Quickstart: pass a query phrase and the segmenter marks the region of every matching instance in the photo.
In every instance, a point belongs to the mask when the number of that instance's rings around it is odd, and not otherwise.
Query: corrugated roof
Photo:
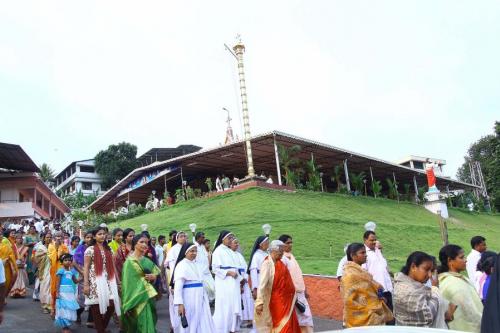
[[[39,168],[19,145],[4,143],[0,143],[0,168],[4,169],[20,171],[36,172],[40,172]]]
[[[318,165],[323,165],[324,169],[329,170],[347,158],[350,171],[355,172],[366,171],[371,165],[376,179],[396,172],[400,179],[405,178],[406,183],[410,183],[409,179],[415,175],[419,175],[422,179],[426,178],[425,171],[407,167],[391,162],[361,154],[337,147],[278,131],[273,131],[251,137],[254,162],[255,166],[259,165],[262,169],[275,167],[273,140],[281,144],[292,145],[296,144],[302,146],[301,159],[310,159],[309,153],[313,152]],[[223,172],[238,174],[246,171],[246,162],[243,139],[241,139],[230,144],[201,150],[164,161],[154,163],[136,169],[121,180],[92,204],[91,208],[101,207],[115,198],[120,191],[127,186],[129,182],[148,171],[179,164],[185,168],[191,168],[193,173],[207,171]],[[438,183],[469,188],[476,186],[445,177],[437,176]],[[256,172],[261,171],[256,166]]]

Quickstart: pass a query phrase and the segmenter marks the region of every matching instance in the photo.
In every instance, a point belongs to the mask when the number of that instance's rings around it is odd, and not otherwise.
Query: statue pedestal
[[[446,201],[446,199],[440,197],[440,191],[436,192],[432,191],[434,192],[428,192],[424,195],[426,200],[424,203],[424,207],[431,212],[437,215],[439,211],[442,218],[447,218],[449,217]]]
[[[238,181],[238,185],[246,184],[247,183],[257,181],[261,181],[266,182],[267,178],[265,177],[263,177],[256,175],[252,177],[248,176],[244,177],[246,178],[241,179]]]

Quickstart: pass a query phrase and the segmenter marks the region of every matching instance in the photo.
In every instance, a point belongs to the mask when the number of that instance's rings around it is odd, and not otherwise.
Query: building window
[[[90,182],[82,182],[82,190],[92,190],[92,183]]]
[[[414,164],[414,168],[417,169],[423,170],[424,168],[423,162],[415,161],[412,163]]]
[[[80,172],[84,172],[93,173],[95,172],[95,168],[92,166],[90,166],[80,165]]]

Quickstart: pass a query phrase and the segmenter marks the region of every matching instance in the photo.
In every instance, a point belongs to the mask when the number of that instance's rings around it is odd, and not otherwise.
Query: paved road
[[[8,303],[4,313],[4,322],[0,327],[0,332],[11,333],[48,333],[61,332],[55,328],[49,315],[42,313],[39,302],[34,302],[31,297],[31,290],[29,290],[30,296],[23,299],[8,299]],[[158,316],[159,320],[157,326],[159,332],[168,332],[168,300],[164,296],[157,305]],[[315,332],[327,331],[341,328],[341,323],[337,321],[314,318],[315,328]],[[76,333],[91,332],[95,332],[95,330],[89,329],[84,326],[73,325],[72,331]],[[117,333],[118,329],[114,323],[111,323],[109,327],[113,333]],[[83,316],[83,323],[86,319],[86,312]],[[242,333],[247,332],[243,330]]]

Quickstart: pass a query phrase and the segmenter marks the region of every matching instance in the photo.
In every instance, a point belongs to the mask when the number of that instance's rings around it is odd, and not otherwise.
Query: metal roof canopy
[[[0,143],[0,168],[5,169],[19,171],[40,172],[39,168],[19,145],[4,143]]]
[[[394,174],[399,185],[399,191],[402,192],[403,184],[410,184],[410,192],[414,194],[413,177],[414,175],[419,186],[423,186],[427,183],[425,171],[414,169],[321,143],[280,132],[275,131],[251,137],[253,157],[256,174],[264,172],[267,176],[271,175],[276,179],[276,164],[274,146],[274,140],[279,144],[286,146],[299,145],[302,149],[296,156],[303,161],[310,160],[312,155],[319,171],[324,173],[323,180],[328,189],[334,188],[330,178],[335,166],[341,164],[347,159],[348,169],[350,173],[366,172],[367,185],[371,184],[370,167],[372,168],[374,179],[380,181],[384,189],[387,188],[386,178],[392,179]],[[118,193],[137,177],[150,171],[174,165],[182,168],[184,178],[189,181],[196,179],[202,183],[206,177],[214,177],[221,174],[242,178],[247,174],[246,158],[244,140],[240,140],[231,144],[203,150],[161,162],[156,162],[133,171],[89,206],[93,209],[100,210],[114,202],[120,202],[128,199],[117,198]],[[158,178],[129,193],[132,203],[140,192],[147,197],[153,189],[158,190],[162,189],[164,185],[164,178]],[[462,189],[472,189],[476,186],[444,177],[436,177],[438,187],[445,191],[447,186],[449,190]],[[177,183],[180,187],[180,179],[173,179]],[[344,172],[341,180],[345,182]]]
[[[194,145],[180,145],[175,148],[153,148],[149,150],[136,159],[141,163],[147,165],[157,161],[163,161],[167,160],[187,154],[191,153],[196,152],[202,149],[201,147]]]

